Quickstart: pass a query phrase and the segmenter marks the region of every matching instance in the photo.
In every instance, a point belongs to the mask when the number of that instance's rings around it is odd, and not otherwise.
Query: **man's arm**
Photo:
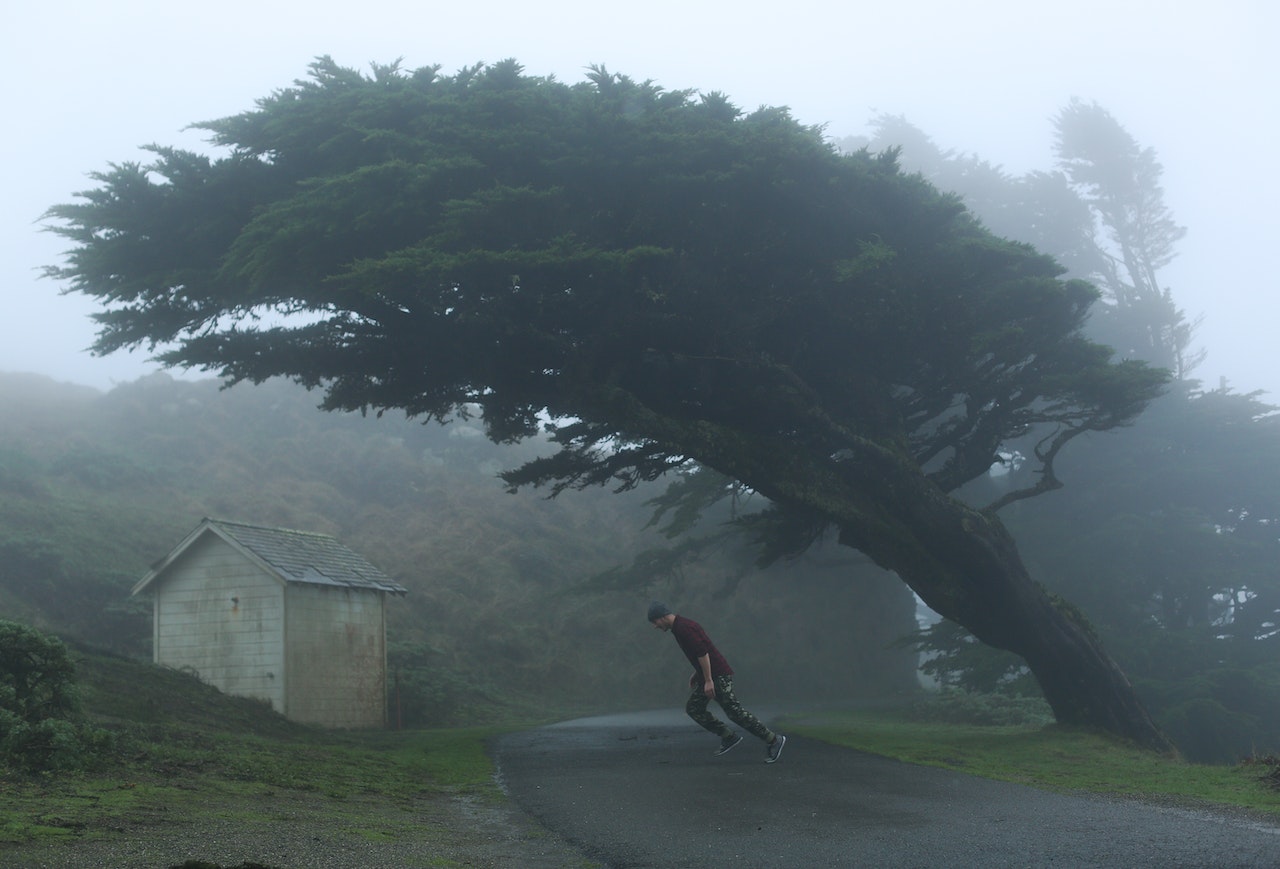
[[[703,676],[703,693],[710,699],[714,699],[715,695],[715,689],[711,671],[709,653],[701,656],[697,659]]]

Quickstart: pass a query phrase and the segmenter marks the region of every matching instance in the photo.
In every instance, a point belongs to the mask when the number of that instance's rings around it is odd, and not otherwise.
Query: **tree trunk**
[[[995,515],[981,512],[948,495],[923,473],[907,451],[891,438],[843,437],[837,460],[830,442],[808,447],[793,440],[700,421],[692,426],[627,402],[613,408],[615,417],[629,419],[628,430],[641,432],[747,485],[810,526],[832,524],[840,530],[840,542],[859,550],[883,568],[896,572],[934,611],[964,627],[983,643],[1019,654],[1032,671],[1059,722],[1098,728],[1159,752],[1173,752],[1173,746],[1155,725],[1123,673],[1107,654],[1085,618],[1065,601],[1050,596],[1028,573],[1009,533]]]
[[[943,492],[902,452],[864,439],[851,451],[852,457],[835,465],[799,451],[765,450],[755,443],[749,453],[735,452],[723,465],[771,500],[834,524],[840,531],[840,542],[864,553],[881,567],[893,571],[937,613],[969,630],[980,642],[1020,655],[1036,678],[1058,722],[1095,728],[1125,738],[1144,748],[1171,754],[1176,749],[1152,720],[1124,673],[1107,653],[1085,617],[1069,603],[1052,595],[1030,577],[1011,536],[996,515],[980,511]],[[753,461],[740,461],[748,453]]]
[[[893,570],[936,612],[968,629],[981,642],[1020,655],[1036,678],[1058,722],[1097,728],[1126,738],[1147,749],[1169,753],[1175,749],[1151,719],[1124,673],[1112,660],[1082,614],[1066,601],[1051,595],[1029,576],[1011,536],[997,517],[980,512],[939,491],[927,492],[928,483],[922,480],[906,498],[897,502],[907,524],[892,523],[900,529],[910,528],[910,536],[868,536],[865,527],[842,526],[841,541],[863,551],[886,568]]]

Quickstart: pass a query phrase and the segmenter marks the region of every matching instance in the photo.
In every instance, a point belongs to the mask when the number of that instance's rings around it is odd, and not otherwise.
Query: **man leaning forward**
[[[691,693],[686,704],[686,712],[695,723],[719,737],[721,741],[715,755],[724,754],[742,741],[743,737],[717,718],[709,709],[710,700],[716,700],[730,720],[765,743],[766,763],[772,763],[778,760],[787,738],[769,729],[739,703],[733,691],[733,670],[699,623],[675,614],[663,604],[655,601],[648,607],[648,619],[655,628],[672,634],[694,669],[690,682]]]

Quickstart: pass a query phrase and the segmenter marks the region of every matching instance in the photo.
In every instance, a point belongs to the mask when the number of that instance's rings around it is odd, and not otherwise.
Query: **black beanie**
[[[654,601],[649,604],[647,619],[651,622],[673,612],[664,604],[658,601]]]

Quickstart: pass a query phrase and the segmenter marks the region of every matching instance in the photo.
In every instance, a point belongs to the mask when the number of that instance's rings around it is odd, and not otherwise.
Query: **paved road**
[[[779,763],[765,765],[762,745],[750,737],[726,756],[712,757],[715,741],[675,711],[578,720],[503,737],[495,746],[500,774],[510,798],[546,826],[609,867],[754,867],[951,867],[1162,867],[1280,867],[1280,825],[1235,816],[1095,797],[1066,796],[931,768],[913,766],[792,736]]]

